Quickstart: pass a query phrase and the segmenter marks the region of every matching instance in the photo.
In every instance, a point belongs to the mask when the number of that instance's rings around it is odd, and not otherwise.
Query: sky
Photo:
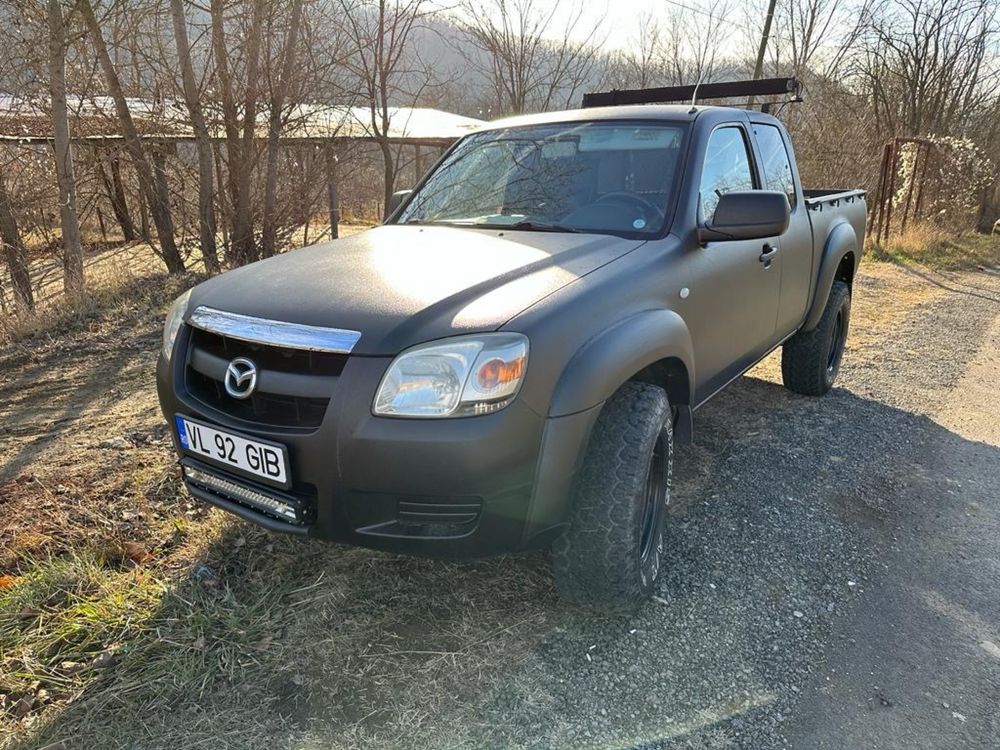
[[[584,4],[584,13],[573,36],[578,41],[584,41],[595,23],[600,23],[599,38],[605,38],[604,47],[623,49],[629,47],[637,37],[641,20],[650,16],[660,19],[661,24],[665,25],[671,12],[680,11],[696,19],[700,18],[706,23],[710,22],[709,10],[720,5],[719,0],[535,0],[539,7],[550,7],[555,1],[560,7],[551,25],[552,34],[561,33],[579,2]],[[730,0],[734,11],[719,22],[729,33],[731,49],[722,51],[723,56],[735,54],[745,32],[744,8],[747,0]]]

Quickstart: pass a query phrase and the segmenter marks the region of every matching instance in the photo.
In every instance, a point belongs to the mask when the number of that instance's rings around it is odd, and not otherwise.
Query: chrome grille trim
[[[246,342],[307,351],[349,354],[361,337],[361,333],[353,330],[320,327],[265,319],[217,310],[206,306],[199,306],[188,316],[187,324],[209,332]]]

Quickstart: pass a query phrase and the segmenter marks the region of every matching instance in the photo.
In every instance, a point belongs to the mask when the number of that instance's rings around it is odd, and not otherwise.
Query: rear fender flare
[[[801,329],[807,331],[813,330],[818,324],[824,310],[838,270],[845,256],[849,253],[854,253],[854,266],[851,271],[852,279],[860,257],[857,238],[854,228],[846,219],[832,227],[825,244],[817,278],[814,297]]]

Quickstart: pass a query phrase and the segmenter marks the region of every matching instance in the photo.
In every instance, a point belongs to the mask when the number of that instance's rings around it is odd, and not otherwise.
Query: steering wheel
[[[662,221],[665,215],[663,210],[639,195],[623,191],[614,191],[602,195],[595,203],[612,203],[627,208],[640,208],[647,223]]]

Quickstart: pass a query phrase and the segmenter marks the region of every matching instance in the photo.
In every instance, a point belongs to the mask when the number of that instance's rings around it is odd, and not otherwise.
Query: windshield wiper
[[[563,225],[525,220],[509,225],[505,225],[504,228],[516,230],[547,232],[574,233],[581,233],[581,230],[571,227]]]
[[[582,233],[582,230],[563,225],[525,220],[510,224],[454,220],[447,220],[425,221],[417,219],[409,219],[401,223],[407,225],[428,225],[455,226],[465,228],[518,230],[527,231],[570,233]]]

